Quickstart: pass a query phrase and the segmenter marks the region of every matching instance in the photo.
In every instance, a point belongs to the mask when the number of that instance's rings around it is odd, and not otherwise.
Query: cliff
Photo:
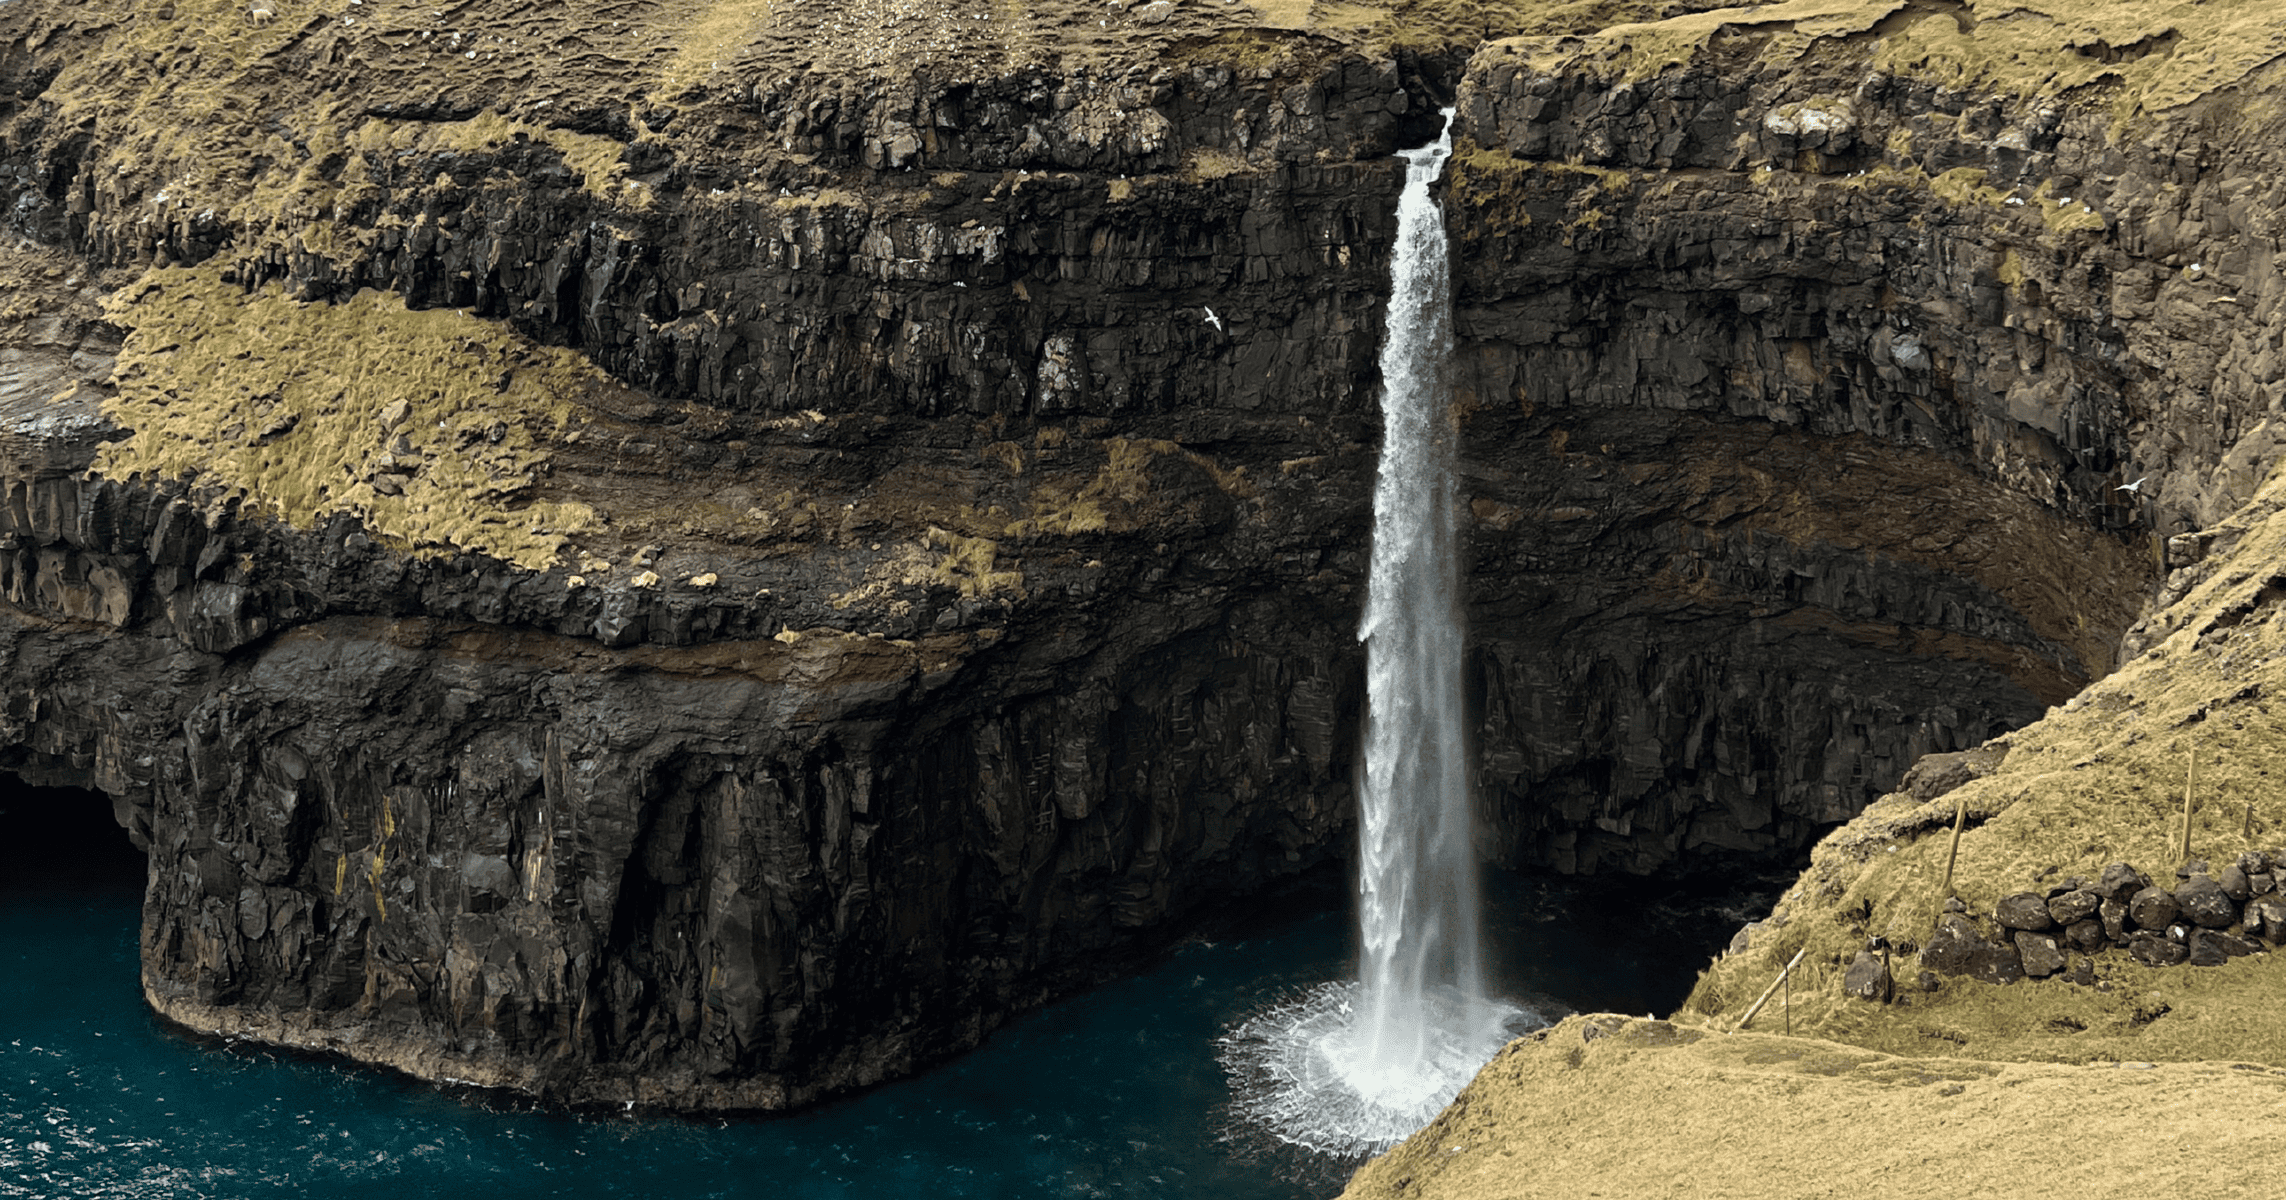
[[[2286,1049],[2271,1003],[2280,973],[2267,917],[2281,827],[2268,777],[2286,763],[2267,712],[2277,654],[2280,357],[2279,28],[2254,7],[1792,5],[1493,46],[1473,60],[1461,104],[1475,119],[1482,208],[1536,217],[1493,232],[1511,262],[1561,264],[1616,240],[1661,264],[1689,259],[1687,243],[1648,235],[1644,207],[1674,193],[1733,217],[1709,227],[1765,246],[1804,245],[1822,273],[1867,279],[1873,303],[1807,315],[1832,341],[1855,339],[1882,372],[1979,405],[1922,404],[1860,418],[1877,438],[1968,438],[1975,456],[2093,524],[2137,529],[2164,567],[2119,646],[2119,665],[2025,726],[1966,753],[1932,756],[1813,849],[1810,867],[1767,917],[1746,927],[1669,1020],[1579,1017],[1510,1047],[1430,1129],[1359,1173],[1347,1195],[1534,1195],[1695,1185],[1713,1194],[1796,1194],[1851,1184],[1905,1196],[1967,1189],[2053,1192],[2121,1180],[2251,1186],[2254,1177],[2203,1123],[2153,1124],[2160,1096],[2196,1091],[2206,1113],[2273,1104]],[[2053,563],[2022,556],[1998,569],[2027,587],[2059,577]],[[1798,953],[1789,991],[1733,1032]],[[1746,1128],[1784,1128],[1783,1137],[1731,1137],[1689,1112]],[[1845,389],[1813,347],[1804,381]],[[1901,237],[1867,237],[1890,213],[1907,216]]]
[[[1977,747],[2111,672],[2178,534],[2248,502],[2276,454],[2275,111],[2221,101],[2266,54],[2261,24],[2210,38],[2213,63],[2108,16],[2040,34],[2072,70],[2008,76],[1971,7],[1798,3],[1746,14],[1606,6],[692,4],[553,13],[356,0],[13,2],[0,12],[0,157],[18,246],[8,251],[1,768],[103,790],[153,861],[143,929],[145,993],[174,1021],[577,1102],[782,1108],[971,1046],[1005,1016],[1162,946],[1188,916],[1345,855],[1362,681],[1356,645],[1395,160],[1458,97],[1447,216],[1456,249],[1474,692],[1490,855],[1572,871],[1683,870],[1729,855],[1788,855],[1888,790],[1920,756]],[[2020,6],[1994,27],[2061,21]]]

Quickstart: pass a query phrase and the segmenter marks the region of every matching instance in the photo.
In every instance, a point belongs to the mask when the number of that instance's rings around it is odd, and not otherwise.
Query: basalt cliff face
[[[1858,1186],[1895,1195],[1942,1195],[1980,1178],[2019,1191],[2031,1175],[2102,1187],[2189,1179],[2149,1138],[2147,1090],[2115,1081],[2158,1071],[2216,1097],[2286,1066],[2274,948],[2277,730],[2286,480],[2276,469],[2286,286],[2276,258],[2286,202],[2278,99],[2286,28],[2257,6],[1791,5],[1490,46],[1473,60],[1460,102],[1481,152],[1454,193],[1486,216],[1474,288],[1494,301],[1545,280],[1559,319],[1525,325],[1491,302],[1476,328],[1501,334],[1487,379],[1527,386],[1576,358],[1609,358],[1633,328],[1646,389],[1679,409],[1737,408],[1739,393],[1699,381],[1758,352],[1774,362],[1766,377],[1846,404],[1771,406],[1776,424],[1842,423],[1863,445],[1951,447],[1950,461],[2078,528],[2146,535],[2166,568],[2108,672],[2029,725],[1967,753],[1926,758],[1891,792],[1818,842],[1797,885],[1717,957],[1670,1020],[1578,1016],[1508,1047],[1430,1127],[1353,1178],[1347,1196],[1573,1195],[1586,1188],[1801,1194]],[[2078,582],[2018,609],[2053,632],[2082,626],[2104,570],[2034,536],[1992,558],[1960,512],[1892,553],[1939,549],[1998,592]],[[1687,275],[1740,243],[1771,257],[1772,286],[1720,293],[1604,287],[1578,263]],[[1770,1105],[1772,1136],[1715,1138],[1672,1104],[1677,1078],[1727,1127]],[[2087,889],[2138,877],[2129,863],[2153,864],[2142,927]],[[1914,506],[1942,490],[1900,473],[1885,503]],[[2055,923],[2047,898],[2077,896],[2103,919]],[[1837,1153],[1843,1126],[1879,1134]],[[1760,334],[1716,354],[1742,321]],[[1582,318],[1605,333],[1567,347]],[[2077,1103],[2027,1102],[2052,1086]]]
[[[1447,214],[1456,254],[1472,657],[1490,855],[1577,871],[1656,871],[1710,852],[1787,854],[1887,789],[1918,755],[1981,743],[2108,672],[2160,571],[2159,536],[2204,526],[2248,496],[2274,456],[2278,299],[2266,116],[2205,111],[2129,135],[2097,104],[1881,57],[1964,24],[1960,9],[1899,5],[1694,16],[1592,36],[1613,14],[1272,5],[634,4],[580,13],[322,0],[129,6],[16,0],[0,11],[1,152],[13,226],[5,355],[4,760],[27,779],[97,786],[153,858],[143,931],[145,992],[173,1020],[575,1102],[783,1108],[968,1047],[1008,1014],[1160,946],[1189,918],[1346,854],[1363,682],[1357,645],[1397,146],[1425,138],[1458,96]]]

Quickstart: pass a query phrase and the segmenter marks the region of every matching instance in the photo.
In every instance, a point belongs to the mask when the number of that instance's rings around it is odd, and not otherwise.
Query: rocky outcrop
[[[1421,138],[1457,62],[1338,29],[1234,28],[1199,9],[993,12],[991,37],[911,13],[854,34],[814,4],[741,37],[656,14],[611,34],[631,60],[524,12],[324,13],[185,38],[199,7],[13,3],[1,147],[15,230],[69,248],[9,338],[0,586],[7,599],[0,767],[106,790],[154,859],[144,932],[146,992],[175,1020],[580,1102],[782,1108],[970,1046],[1005,1015],[1147,953],[1191,915],[1343,855],[1362,689],[1356,645],[1375,430],[1373,379],[1400,141]],[[2103,675],[2153,579],[2152,535],[2206,520],[2268,462],[2265,260],[2219,252],[2220,219],[2168,235],[2200,268],[2159,280],[2161,252],[2027,184],[2085,175],[2110,190],[2267,230],[2267,202],[2210,197],[2156,148],[2108,150],[2090,116],[2003,98],[1996,108],[1863,63],[1847,30],[1804,71],[1687,58],[1651,85],[1575,48],[1489,46],[1461,78],[1448,218],[1456,253],[1473,686],[1489,854],[1569,871],[1651,871],[1715,853],[1785,855],[1885,791],[1923,754],[1968,751]],[[2259,139],[2171,124],[2172,153],[2225,154]],[[1742,19],[1738,54],[1787,33]],[[2229,282],[2240,318],[2191,299]]]

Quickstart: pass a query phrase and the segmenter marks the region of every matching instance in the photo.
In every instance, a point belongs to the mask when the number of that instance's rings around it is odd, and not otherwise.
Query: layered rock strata
[[[154,9],[12,3],[4,146],[15,228],[72,256],[19,255],[39,335],[15,334],[6,421],[7,767],[104,789],[154,857],[144,934],[146,992],[176,1020],[575,1101],[780,1108],[966,1047],[1011,1012],[1159,945],[1189,915],[1345,853],[1361,691],[1356,643],[1394,160],[1448,91],[1441,62],[1350,31],[1059,8],[884,20],[859,39],[813,4],[735,36],[654,13],[609,34],[511,10],[301,5],[282,23],[184,1]],[[1739,18],[1717,49],[1646,81],[1571,42],[1487,47],[1458,86],[1463,151],[1452,173],[1475,693],[1490,855],[1567,870],[1649,870],[1713,851],[1784,854],[1880,794],[1921,754],[1970,748],[2106,672],[2155,572],[2151,536],[2205,518],[2273,454],[2258,415],[2277,296],[2239,245],[2274,209],[2180,175],[2159,149],[2105,150],[2083,111],[1948,91],[1866,60],[1859,27],[1776,64],[1777,18]],[[2164,247],[2065,212],[2052,185],[2073,172],[2181,215]],[[2176,124],[2157,135],[2193,158],[2256,146],[2252,131]],[[2187,251],[2201,269],[2160,279],[2154,263]],[[2227,282],[2243,315],[2193,301]]]

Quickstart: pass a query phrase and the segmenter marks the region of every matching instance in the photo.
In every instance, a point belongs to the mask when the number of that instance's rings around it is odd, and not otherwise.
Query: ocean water
[[[0,1197],[459,1197],[658,1196],[884,1200],[895,1197],[1144,1197],[1282,1200],[1335,1195],[1356,1163],[1303,1154],[1259,1133],[1234,1115],[1214,1041],[1231,1026],[1281,999],[1355,969],[1346,883],[1330,876],[1270,904],[1250,905],[1246,922],[1210,922],[1147,970],[1012,1022],[978,1050],[918,1076],[792,1116],[714,1120],[541,1112],[487,1093],[437,1088],[382,1071],[182,1036],[148,1014],[136,985],[140,866],[97,798],[72,806],[102,818],[76,831],[44,822],[27,838],[21,792],[0,820]],[[1678,1002],[1708,954],[1767,893],[1762,884],[1667,892],[1622,902],[1555,880],[1496,875],[1487,912],[1496,988],[1544,1009],[1666,1010]],[[53,847],[92,841],[101,852],[59,857]]]

